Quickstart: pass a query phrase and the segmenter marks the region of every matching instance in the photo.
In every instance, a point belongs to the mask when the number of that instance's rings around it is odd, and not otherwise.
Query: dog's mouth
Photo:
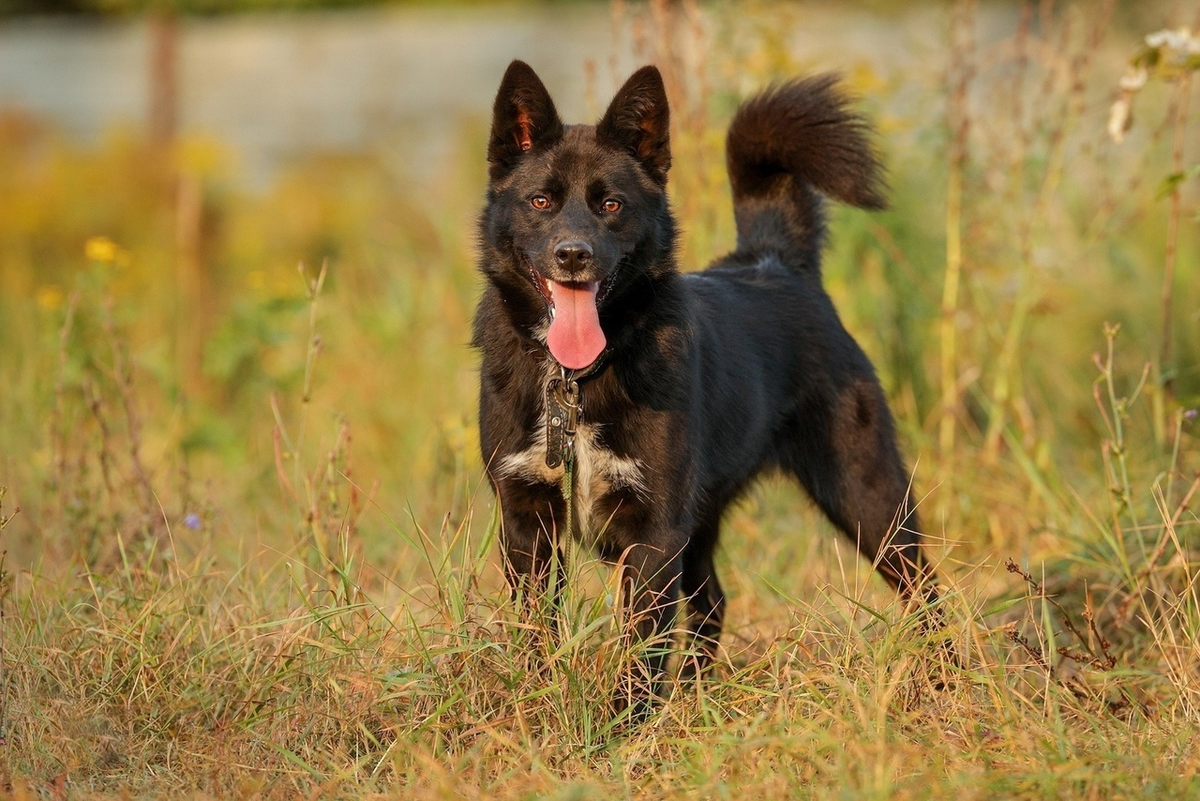
[[[598,307],[611,288],[613,281],[611,276],[603,282],[559,282],[545,276],[530,265],[532,278],[547,305],[550,322],[546,336],[546,344],[552,355],[563,367],[574,370],[584,369],[593,364],[608,343],[599,321]]]

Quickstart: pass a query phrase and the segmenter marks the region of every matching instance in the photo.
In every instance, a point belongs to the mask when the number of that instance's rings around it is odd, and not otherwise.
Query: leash
[[[565,503],[565,535],[568,541],[572,539],[573,535],[573,502],[572,498],[573,490],[573,471],[574,461],[573,456],[566,464],[563,478],[560,483],[560,487]]]

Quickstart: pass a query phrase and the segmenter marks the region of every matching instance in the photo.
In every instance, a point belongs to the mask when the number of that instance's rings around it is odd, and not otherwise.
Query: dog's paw
[[[644,682],[627,678],[619,682],[611,698],[610,705],[614,716],[618,722],[618,729],[640,726],[652,717],[658,706],[659,699],[657,694]]]
[[[703,652],[696,653],[685,653],[679,665],[678,678],[681,683],[691,683],[710,676],[714,669],[714,659],[711,654]]]

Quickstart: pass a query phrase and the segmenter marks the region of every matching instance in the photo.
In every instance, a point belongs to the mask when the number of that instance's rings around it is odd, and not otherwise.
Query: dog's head
[[[670,164],[668,103],[660,73],[650,65],[639,70],[624,84],[597,125],[564,126],[543,83],[527,64],[514,60],[504,76],[495,101],[488,152],[489,189],[482,227],[485,243],[492,250],[483,267],[502,292],[510,313],[544,342],[557,362],[570,369],[584,369],[598,358],[608,341],[600,322],[608,307],[649,271],[661,266],[675,238],[664,189]]]

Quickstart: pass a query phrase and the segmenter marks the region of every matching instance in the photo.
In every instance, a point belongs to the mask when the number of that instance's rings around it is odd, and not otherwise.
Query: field
[[[724,127],[740,99],[773,79],[837,66],[875,119],[890,171],[892,210],[878,214],[835,209],[824,276],[845,323],[875,361],[893,407],[943,581],[944,630],[926,632],[792,485],[767,479],[728,518],[718,565],[731,597],[722,660],[709,680],[675,683],[657,714],[641,726],[612,716],[607,699],[620,667],[636,655],[616,627],[609,569],[576,551],[559,642],[537,636],[552,620],[521,618],[509,604],[497,557],[495,503],[482,472],[475,421],[477,355],[466,346],[477,291],[474,220],[485,182],[486,108],[437,183],[416,183],[388,151],[305,156],[262,191],[238,187],[236,155],[220,142],[194,137],[166,143],[123,129],[86,148],[26,114],[0,116],[0,766],[5,793],[17,798],[95,796],[509,798],[1200,797],[1200,419],[1200,261],[1196,54],[1172,66],[1170,39],[1146,34],[1191,23],[1169,4],[1030,4],[1003,15],[963,2],[926,13],[937,49],[901,68],[803,62],[785,45],[804,8],[617,4],[613,16],[637,57],[662,67],[673,104],[673,202],[683,228],[683,268],[695,270],[734,243],[722,151]],[[1108,127],[1116,98],[1132,104],[1131,127],[1118,144]],[[589,64],[599,105],[621,78]],[[1117,88],[1135,58],[1150,66],[1144,87]]]

